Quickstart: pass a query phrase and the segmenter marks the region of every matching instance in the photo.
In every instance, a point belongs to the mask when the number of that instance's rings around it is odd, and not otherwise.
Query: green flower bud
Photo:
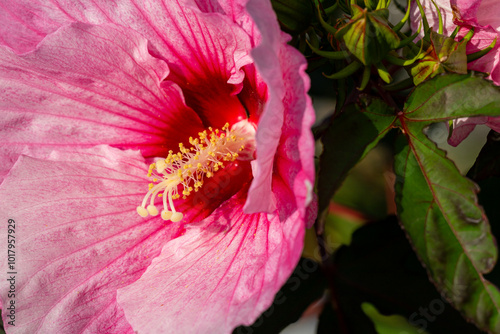
[[[293,35],[296,35],[302,32],[308,28],[314,16],[313,2],[309,0],[271,0],[272,6],[278,18],[282,30]]]
[[[348,23],[337,32],[336,38],[343,41],[348,50],[355,56],[365,65],[375,64],[380,62],[386,56],[389,51],[397,48],[399,44],[400,40],[396,33],[390,27],[387,21],[388,13],[388,9],[382,9],[371,12],[356,5],[351,5],[353,15],[349,23]]]

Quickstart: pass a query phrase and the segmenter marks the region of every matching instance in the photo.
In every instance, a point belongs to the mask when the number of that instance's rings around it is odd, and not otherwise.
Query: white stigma
[[[156,197],[162,197],[163,203],[163,209],[160,216],[165,220],[170,220],[174,222],[180,222],[183,218],[183,214],[175,209],[173,201],[181,197],[185,200],[193,191],[197,192],[203,186],[205,178],[212,178],[215,172],[225,168],[225,163],[237,160],[253,160],[255,149],[255,127],[246,120],[234,124],[230,130],[228,122],[221,130],[213,130],[210,126],[209,131],[199,132],[199,138],[189,138],[190,148],[186,148],[181,142],[179,146],[179,152],[174,154],[171,150],[165,159],[161,159],[150,165],[147,176],[153,179],[153,183],[149,183],[149,189],[142,202],[141,206],[137,206],[137,212],[141,217],[156,216],[159,212],[154,203]],[[149,206],[147,204],[149,198]]]

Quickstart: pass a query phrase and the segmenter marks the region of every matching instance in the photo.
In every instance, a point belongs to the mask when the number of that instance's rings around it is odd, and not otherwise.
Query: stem
[[[361,63],[357,61],[354,61],[348,65],[344,68],[338,72],[334,73],[330,75],[325,75],[326,78],[333,79],[340,79],[345,78],[355,73],[358,69],[362,67]]]

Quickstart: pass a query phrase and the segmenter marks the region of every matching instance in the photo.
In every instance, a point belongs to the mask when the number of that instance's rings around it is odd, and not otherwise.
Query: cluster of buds
[[[493,48],[495,42],[485,49],[473,54],[466,55],[466,46],[474,34],[473,28],[461,39],[457,38],[458,29],[450,36],[444,36],[443,30],[442,16],[438,7],[436,9],[440,23],[436,32],[429,25],[422,6],[419,0],[415,1],[420,10],[422,19],[418,31],[408,36],[402,32],[403,28],[409,21],[412,1],[408,0],[408,5],[403,18],[396,24],[390,24],[388,7],[391,0],[340,0],[327,9],[318,1],[299,0],[289,1],[285,6],[282,1],[274,0],[275,7],[281,24],[288,27],[287,31],[295,35],[292,41],[302,52],[307,54],[306,45],[309,49],[310,69],[314,69],[317,63],[330,63],[334,73],[324,73],[327,78],[341,80],[361,74],[357,84],[358,90],[364,90],[375,75],[386,84],[388,90],[405,89],[445,72],[467,73],[467,63],[483,56]],[[393,82],[393,75],[400,67],[405,70],[408,78],[399,82]],[[293,25],[289,22],[301,23]],[[316,11],[315,16],[310,10]]]

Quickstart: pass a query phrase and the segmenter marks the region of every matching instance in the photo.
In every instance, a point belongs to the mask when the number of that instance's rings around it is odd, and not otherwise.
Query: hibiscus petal
[[[282,36],[274,13],[269,2],[264,1],[252,0],[248,2],[247,9],[254,19],[262,37],[261,43],[251,51],[259,73],[268,86],[268,100],[260,119],[256,134],[257,149],[256,154],[256,160],[252,162],[252,166],[254,179],[252,183],[244,209],[246,213],[265,212],[272,212],[277,208],[271,190],[272,173],[274,158],[281,135],[285,108],[283,101],[285,94],[285,86],[283,81],[282,68],[280,61],[280,54],[285,41]]]
[[[288,51],[281,53],[281,62],[283,66],[283,74],[286,91],[283,101],[286,109],[282,134],[276,160],[277,168],[281,177],[295,195],[297,207],[300,211],[303,218],[305,215],[305,209],[312,201],[315,172],[314,159],[314,140],[311,129],[315,119],[315,115],[311,100],[307,94],[310,85],[309,78],[305,72],[307,65],[306,61],[295,49],[287,46]]]
[[[467,23],[474,26],[478,25],[483,27],[490,26],[500,34],[500,22],[498,14],[500,11],[500,3],[496,0],[451,0],[451,2],[460,12],[460,18]]]
[[[179,87],[171,83],[162,82],[168,74],[168,67],[164,62],[151,56],[147,49],[147,41],[131,30],[108,26],[94,26],[77,23],[62,28],[50,35],[32,52],[19,56],[4,48],[0,48],[0,88],[3,92],[0,101],[0,132],[2,176],[26,145],[51,152],[54,147],[71,146],[82,146],[87,147],[99,144],[107,144],[122,148],[140,149],[145,156],[158,156],[164,154],[168,146],[176,148],[178,143],[204,129],[200,119],[191,109],[185,106]]]
[[[15,269],[8,269],[6,261],[1,262],[1,272],[16,271],[16,326],[9,326],[6,313],[2,314],[8,333],[133,333],[132,329],[123,316],[123,311],[116,303],[116,290],[138,279],[155,256],[159,254],[163,244],[177,235],[177,227],[167,225],[158,217],[146,220],[138,216],[134,209],[142,198],[145,185],[143,175],[146,166],[140,154],[131,150],[125,151],[102,146],[90,150],[53,152],[50,161],[21,156],[0,187],[0,216],[3,221],[15,220]],[[0,293],[3,310],[10,302],[8,281],[2,280],[0,284]],[[2,233],[1,242],[3,248],[7,250],[7,233]]]
[[[262,34],[261,44],[251,52],[261,76],[267,84],[269,97],[263,113],[260,118],[256,136],[257,140],[257,159],[252,163],[254,178],[245,207],[245,212],[249,213],[260,212],[271,212],[276,208],[275,199],[270,191],[273,166],[275,160],[280,174],[296,197],[295,201],[303,218],[305,214],[305,208],[312,200],[312,186],[314,182],[314,167],[312,158],[314,153],[314,140],[310,130],[314,120],[314,111],[310,100],[307,94],[309,87],[309,79],[305,72],[306,62],[302,55],[286,43],[288,37],[280,31],[275,15],[266,1],[255,0],[248,3],[248,11],[253,17]],[[277,130],[281,124],[281,131]],[[280,148],[277,153],[278,143]],[[278,157],[274,159],[276,152]]]
[[[461,20],[468,21],[472,23],[477,24],[477,11],[480,5],[483,0],[449,0],[448,2],[452,6],[459,11],[459,15],[458,19]],[[440,7],[443,5],[443,1],[438,1],[437,3]]]
[[[203,12],[208,13],[219,13],[230,18],[249,35],[254,46],[259,44],[261,39],[260,33],[255,25],[254,19],[251,17],[246,9],[247,0],[194,0],[195,4],[194,6]]]
[[[95,24],[111,23],[137,31],[149,41],[150,52],[168,63],[172,72],[171,78],[183,89],[187,103],[199,113],[207,126],[221,127],[228,121],[232,124],[245,117],[245,110],[236,96],[230,96],[239,91],[245,73],[240,69],[251,62],[248,52],[251,48],[249,36],[236,24],[230,18],[219,13],[202,13],[191,0],[165,0],[161,1],[149,0],[144,1],[126,0],[117,3],[105,0],[60,1],[32,0],[17,0],[3,6],[8,8],[2,19],[6,27],[0,31],[0,45],[3,40],[17,51],[26,51],[31,49],[46,35],[66,23],[78,21]],[[21,25],[26,29],[17,32],[14,39],[5,37]],[[26,40],[22,45],[16,45],[14,40]],[[48,20],[39,20],[39,16]]]
[[[448,139],[448,143],[452,146],[456,147],[458,145],[473,131],[476,125],[481,124],[485,124],[489,118],[484,116],[480,116],[478,117],[466,117],[453,120],[453,129],[451,137]]]
[[[118,291],[118,302],[123,307],[127,319],[138,333],[230,333],[233,328],[240,324],[251,324],[272,302],[275,294],[291,273],[299,258],[303,244],[304,226],[299,220],[297,211],[281,220],[278,215],[257,214],[245,215],[242,210],[245,199],[245,191],[242,191],[220,207],[209,217],[198,225],[188,227],[184,235],[166,244],[161,253],[138,281]],[[277,180],[273,186],[283,192],[287,192],[286,187]]]
[[[455,28],[455,25],[453,21],[453,14],[451,5],[449,0],[434,0],[440,9],[443,21],[444,34],[451,34]],[[430,26],[435,28],[433,29],[437,32],[439,24],[439,19],[434,5],[432,0],[419,0],[424,9],[425,16]],[[418,6],[417,5],[416,1],[412,1],[410,12],[411,14],[411,27],[413,31],[417,31],[418,28],[421,23],[421,14]],[[423,28],[420,33],[420,37],[424,36]]]
[[[496,30],[497,34],[500,34],[500,21],[499,17],[500,9],[500,4],[498,1],[486,0],[482,0],[477,12],[477,19],[479,24],[485,26],[490,26]]]
[[[488,117],[488,121],[486,124],[493,130],[500,133],[500,117]]]

